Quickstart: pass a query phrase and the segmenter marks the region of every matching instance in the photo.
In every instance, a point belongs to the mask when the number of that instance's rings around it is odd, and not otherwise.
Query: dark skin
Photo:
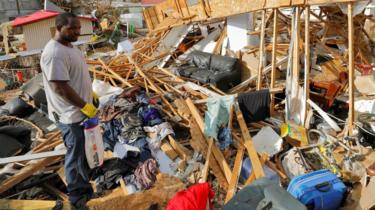
[[[56,29],[56,33],[54,39],[60,43],[68,47],[73,48],[73,45],[70,43],[77,41],[79,36],[80,36],[80,31],[81,27],[80,22],[78,18],[69,18],[69,22],[68,25],[65,25],[61,27],[57,27]],[[68,81],[50,81],[51,83],[52,89],[60,96],[68,102],[75,106],[80,108],[81,109],[85,106],[86,102],[82,99],[68,83]]]

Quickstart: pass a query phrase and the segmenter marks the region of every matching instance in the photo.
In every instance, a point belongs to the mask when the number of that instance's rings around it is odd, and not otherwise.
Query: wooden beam
[[[296,7],[296,12],[295,16],[297,24],[296,25],[295,29],[292,30],[295,30],[296,36],[294,41],[293,50],[293,64],[292,75],[293,80],[297,80],[292,82],[298,82],[300,69],[300,53],[299,49],[300,45],[300,8],[298,7]]]
[[[272,53],[272,57],[271,64],[272,68],[271,73],[271,78],[270,89],[273,89],[275,85],[276,77],[276,61],[277,43],[278,25],[278,9],[274,9],[273,12],[274,12],[273,29],[273,34]],[[274,111],[275,98],[274,94],[271,94],[271,115]]]
[[[235,104],[235,109],[238,123],[239,123],[242,134],[244,141],[244,145],[249,155],[250,160],[253,167],[252,167],[255,174],[256,178],[260,178],[265,176],[262,165],[260,161],[257,153],[254,146],[248,129],[246,124],[242,113],[237,102]]]
[[[266,10],[262,10],[261,30],[260,41],[260,47],[258,69],[257,87],[257,90],[260,90],[262,86],[262,73],[264,61],[264,48],[265,32],[265,28]]]
[[[212,145],[214,144],[214,140],[211,138],[209,138],[209,145],[207,154],[206,159],[206,160],[202,173],[202,180],[200,181],[204,182],[202,183],[207,182],[207,177],[208,177],[210,161],[212,150]]]
[[[244,148],[241,144],[237,150],[237,152],[231,178],[229,184],[225,200],[225,204],[226,203],[232,198],[236,191],[238,181],[241,170],[242,163],[244,152]]]
[[[354,111],[354,79],[355,75],[354,68],[354,44],[353,40],[354,36],[353,23],[353,3],[349,1],[348,6],[348,40],[348,54],[349,62],[348,60],[349,81],[349,108],[348,121],[349,135],[353,135]]]
[[[187,148],[186,148],[174,139],[173,136],[169,135],[168,136],[169,142],[173,149],[175,150],[182,160],[187,160],[191,159],[191,156],[186,152]]]
[[[49,210],[56,206],[56,201],[36,200],[16,200],[0,199],[0,209],[9,210]],[[70,210],[70,207],[69,202],[64,202],[62,210]]]
[[[4,165],[4,164],[17,162],[33,160],[38,159],[50,157],[62,156],[65,155],[66,151],[64,150],[58,150],[54,151],[44,152],[32,154],[28,154],[17,156],[10,157],[4,158],[0,158],[0,165]]]
[[[53,186],[51,186],[51,185],[47,183],[43,183],[43,185],[46,189],[60,198],[64,201],[69,201],[69,197],[64,193],[62,192],[58,189]]]
[[[115,72],[110,68],[99,58],[99,60],[101,64],[103,67],[104,68],[109,72],[118,80],[124,84],[130,87],[133,87],[133,85],[132,85],[126,80]]]
[[[66,187],[68,185],[66,179],[65,175],[65,171],[64,167],[62,167],[58,170],[56,171],[58,172],[56,172],[65,185]]]
[[[304,102],[305,106],[304,119],[304,124],[305,124],[308,113],[308,105],[307,100],[309,99],[310,81],[309,77],[310,77],[310,30],[310,6],[306,6],[305,9],[305,60],[304,65],[305,63],[304,72],[304,97],[305,95]]]
[[[41,159],[29,164],[23,168],[16,174],[2,182],[0,188],[0,193],[2,193],[6,191],[35,173],[46,166],[51,164],[58,160],[59,160],[60,157],[51,157],[47,158]]]
[[[212,151],[215,158],[218,162],[228,182],[229,182],[232,175],[231,170],[222,153],[216,144],[213,144],[212,147]],[[186,103],[189,108],[191,112],[193,117],[198,125],[198,126],[203,134],[204,134],[204,122],[201,116],[200,115],[198,110],[190,98],[188,98],[187,100],[186,98]]]
[[[125,196],[129,195],[128,190],[127,192],[126,183],[125,185],[124,179],[121,178],[120,180],[120,184],[121,188],[122,189]]]

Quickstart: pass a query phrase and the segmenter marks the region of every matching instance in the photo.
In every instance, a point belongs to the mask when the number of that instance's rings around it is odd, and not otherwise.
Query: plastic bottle
[[[100,166],[103,164],[104,156],[104,149],[102,135],[100,131],[99,123],[99,119],[96,117],[94,118],[88,119],[83,122],[84,129],[85,143],[85,152],[87,161],[90,168],[92,169],[96,167]]]

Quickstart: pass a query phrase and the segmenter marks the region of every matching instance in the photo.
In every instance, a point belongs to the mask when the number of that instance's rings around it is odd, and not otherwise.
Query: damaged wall
[[[55,27],[55,18],[49,18],[51,19],[44,20],[23,26],[22,26],[27,49],[28,50],[40,49],[44,48],[45,44],[52,38],[53,31]],[[81,19],[81,34],[92,34],[93,30],[92,28],[92,24],[90,20]],[[89,40],[90,36],[80,36],[78,41]]]

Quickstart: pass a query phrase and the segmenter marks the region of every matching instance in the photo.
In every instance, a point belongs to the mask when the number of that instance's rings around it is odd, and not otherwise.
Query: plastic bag
[[[90,168],[92,169],[96,167],[100,166],[103,164],[104,156],[104,149],[102,135],[100,131],[99,123],[99,119],[96,117],[94,118],[88,119],[83,122],[84,129],[85,143],[85,152],[87,161]]]

